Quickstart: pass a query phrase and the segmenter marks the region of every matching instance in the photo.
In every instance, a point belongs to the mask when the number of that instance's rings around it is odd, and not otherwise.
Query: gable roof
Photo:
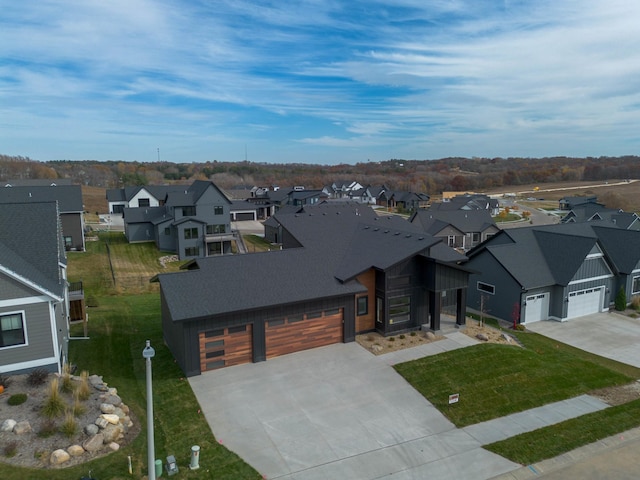
[[[9,203],[58,202],[58,206],[60,213],[70,213],[83,212],[84,209],[83,204],[81,187],[77,185],[32,186],[8,186],[0,188],[0,203]]]
[[[0,269],[24,283],[42,292],[59,300],[63,299],[66,281],[61,277],[60,265],[66,265],[66,259],[61,234],[57,205],[54,201],[40,203],[24,203],[0,204],[0,225],[11,225],[11,228],[0,228]]]
[[[504,231],[467,253],[471,260],[485,250],[498,261],[521,286],[528,289],[553,285],[566,286],[574,276],[596,243],[600,244],[608,258],[610,249],[622,256],[623,245],[616,243],[614,251],[614,242],[620,242],[620,235],[614,232],[627,232],[640,244],[640,232],[619,229],[614,226],[595,226],[591,223],[571,223],[541,226],[523,227]],[[609,238],[608,242],[602,242],[605,237]],[[638,258],[640,258],[640,246],[638,249]]]
[[[433,234],[440,232],[446,225],[451,225],[460,231],[465,233],[476,232],[482,232],[496,224],[488,210],[429,210],[419,210],[412,215],[409,221],[421,225],[424,231],[428,233]]]

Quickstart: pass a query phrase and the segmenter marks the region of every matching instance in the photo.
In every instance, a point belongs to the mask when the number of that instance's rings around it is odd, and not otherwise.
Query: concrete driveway
[[[527,328],[532,331],[592,353],[638,367],[640,367],[640,318],[635,319],[612,312],[603,312],[581,317],[564,322],[550,321],[544,321],[527,324]]]
[[[393,479],[486,479],[517,469],[518,465],[482,449],[479,441],[463,430],[457,429],[428,402],[398,375],[383,357],[376,357],[355,343],[339,344],[278,357],[263,363],[241,365],[203,374],[189,379],[203,411],[217,439],[244,459],[268,479],[376,479],[393,475]]]

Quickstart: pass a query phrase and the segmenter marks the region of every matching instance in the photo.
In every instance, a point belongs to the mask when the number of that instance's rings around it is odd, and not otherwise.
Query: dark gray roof
[[[10,228],[0,228],[0,267],[25,280],[45,293],[59,298],[63,298],[65,281],[60,275],[60,264],[66,264],[66,259],[62,239],[57,207],[54,201],[44,203],[24,203],[0,204],[0,225],[12,227]]]
[[[0,188],[0,203],[12,203],[51,202],[57,201],[60,213],[77,213],[84,212],[81,187],[78,185],[59,185],[57,186],[20,186],[4,187]]]
[[[11,186],[50,186],[71,185],[73,184],[72,179],[64,178],[57,178],[55,179],[19,179],[7,180],[0,183],[0,187]]]
[[[363,292],[367,289],[355,281],[354,277],[372,267],[384,269],[413,256],[427,253],[440,241],[426,234],[399,216],[380,217],[369,207],[355,203],[319,204],[298,209],[298,213],[276,214],[272,221],[280,223],[303,247],[256,254],[212,257],[194,260],[199,269],[158,276],[165,297],[173,319],[177,321],[244,310]],[[447,247],[446,253],[437,247],[433,249],[439,260],[451,262],[467,259]]]
[[[628,230],[620,228],[609,228],[605,226],[592,225],[593,231],[596,233],[608,259],[612,262],[617,271],[624,274],[631,274],[640,260],[640,232],[633,230]]]
[[[161,206],[157,207],[143,207],[125,208],[123,211],[123,216],[124,220],[127,224],[140,223],[153,223],[172,218],[171,216],[167,214],[167,210],[165,206]]]
[[[426,233],[435,234],[439,232],[447,225],[451,225],[460,231],[465,233],[476,232],[482,232],[496,224],[488,210],[429,210],[419,210],[412,215],[410,222],[420,224]]]
[[[485,250],[495,257],[499,262],[523,287],[528,289],[553,285],[566,286],[574,276],[594,246],[598,241],[607,257],[620,264],[620,268],[629,268],[632,259],[624,260],[624,252],[628,244],[620,244],[623,235],[618,232],[628,232],[626,239],[640,245],[640,232],[620,229],[612,225],[606,226],[589,222],[527,227],[505,230],[472,251],[468,252],[472,262],[474,257]],[[640,247],[634,247],[636,259],[640,258]]]
[[[330,262],[310,261],[310,252],[303,248],[243,255],[210,257],[197,260],[199,269],[160,275],[158,277],[166,303],[169,307],[172,319],[178,321],[311,300],[358,293],[367,290],[356,282],[342,283],[333,276]]]
[[[255,210],[254,211],[262,206],[249,201],[243,200],[232,200],[230,210],[231,211]]]
[[[629,228],[634,222],[638,220],[638,216],[634,213],[630,212],[625,212],[619,209],[610,209],[601,204],[595,203],[586,203],[575,207],[561,219],[561,223],[575,222],[598,221],[613,223],[622,228]]]
[[[183,191],[188,188],[188,185],[146,185],[144,186],[133,186],[117,189],[108,189],[106,193],[107,200],[110,202],[125,201],[129,201],[143,189],[145,190],[155,198],[163,201],[167,194],[171,192],[178,192]]]

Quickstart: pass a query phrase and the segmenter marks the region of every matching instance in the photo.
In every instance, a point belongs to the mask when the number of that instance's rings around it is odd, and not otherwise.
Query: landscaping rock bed
[[[41,385],[35,386],[29,384],[27,375],[10,376],[10,384],[0,396],[0,462],[22,467],[35,468],[61,468],[80,464],[108,454],[131,442],[140,431],[140,427],[133,417],[128,407],[119,396],[117,390],[108,386],[98,375],[89,376],[89,395],[86,400],[79,402],[80,408],[76,408],[74,419],[76,427],[72,433],[68,430],[64,434],[65,412],[50,419],[43,413],[43,407],[50,393],[50,381],[58,376],[51,373],[46,382]],[[74,406],[73,394],[61,392],[60,396],[69,411]],[[11,396],[17,394],[26,394],[27,400],[19,405],[10,405],[8,401]],[[81,381],[80,377],[71,376],[71,384],[76,388]]]

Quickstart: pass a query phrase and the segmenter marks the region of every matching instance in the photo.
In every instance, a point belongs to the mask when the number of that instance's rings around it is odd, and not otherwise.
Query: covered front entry
[[[528,295],[525,300],[525,314],[523,323],[529,323],[547,319],[549,312],[549,293],[539,293],[541,294]]]
[[[341,342],[343,341],[343,309],[337,309],[333,311],[319,312],[315,314],[301,314],[287,317],[283,319],[268,320],[265,325],[266,347],[266,355],[267,359],[286,354]]]
[[[603,300],[604,287],[597,287],[569,293],[568,302],[567,319],[574,318],[600,312]]]
[[[252,362],[252,324],[206,331],[199,334],[200,356],[200,366],[201,372],[203,372],[229,366]]]

